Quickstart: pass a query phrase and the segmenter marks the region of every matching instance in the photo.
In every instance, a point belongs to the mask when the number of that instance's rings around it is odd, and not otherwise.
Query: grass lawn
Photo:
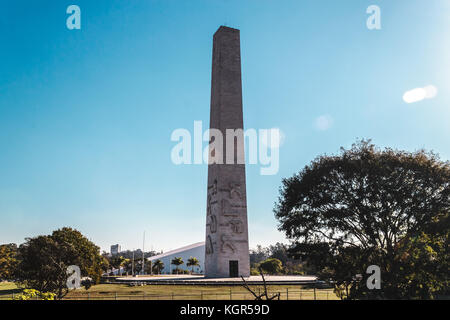
[[[240,286],[200,285],[156,285],[130,286],[126,284],[100,284],[92,287],[88,291],[82,288],[71,292],[66,296],[66,299],[74,300],[79,299],[86,300],[84,299],[141,300],[202,300],[214,300],[218,299],[225,300],[255,300],[249,291]],[[283,300],[287,299],[292,300],[314,300],[314,289],[304,288],[298,285],[273,285],[268,287],[269,294],[280,293],[280,298]],[[334,300],[338,299],[334,294],[332,289],[316,289],[316,299],[325,300]],[[251,286],[256,293],[263,292],[263,286]]]
[[[126,284],[99,284],[87,290],[83,288],[76,290],[70,292],[65,298],[71,300],[85,300],[89,299],[112,300],[199,300],[231,300],[254,300],[254,297],[244,288],[240,286],[198,285],[160,285],[130,286]],[[296,285],[268,285],[268,294],[280,293],[281,300],[314,300],[314,290]],[[2,282],[0,285],[0,300],[11,299],[13,295],[22,292],[13,282]],[[316,299],[321,300],[334,300],[338,299],[331,289],[316,289]],[[250,286],[256,293],[263,292],[263,286]]]

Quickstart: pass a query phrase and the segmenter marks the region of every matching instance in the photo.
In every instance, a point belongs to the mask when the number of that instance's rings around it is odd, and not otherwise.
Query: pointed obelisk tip
[[[225,32],[233,32],[238,33],[241,31],[238,29],[225,26],[220,26],[216,32],[215,33],[215,34]]]

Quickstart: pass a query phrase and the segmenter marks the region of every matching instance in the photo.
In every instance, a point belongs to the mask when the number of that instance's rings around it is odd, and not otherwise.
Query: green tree
[[[142,258],[135,258],[134,261],[134,270],[135,274],[137,274],[141,273],[142,269]]]
[[[133,268],[133,263],[132,259],[130,259],[126,258],[123,262],[123,264],[122,264],[124,268],[127,275],[132,272]]]
[[[102,258],[101,266],[103,273],[108,273],[111,267],[109,256],[106,252],[102,252],[101,256]]]
[[[53,232],[50,236],[40,236],[33,238],[28,238],[24,244],[20,245],[18,252],[19,262],[16,277],[26,288],[34,289],[40,292],[48,292],[55,293],[57,298],[61,299],[68,293],[67,282],[68,277],[67,268],[71,265],[79,266],[82,277],[90,277],[95,283],[99,282],[102,271],[102,258],[98,247],[82,235],[79,231],[68,228],[63,228]]]
[[[194,272],[194,268],[195,266],[199,266],[200,264],[199,260],[195,257],[190,257],[187,262],[187,267],[192,267],[191,271],[192,273]]]
[[[251,266],[256,268],[256,267],[258,264],[259,263],[270,257],[270,250],[269,248],[265,248],[260,245],[257,245],[256,249],[251,249],[250,252],[250,262]]]
[[[260,263],[259,266],[263,271],[269,274],[279,274],[282,272],[283,268],[282,263],[279,259],[274,258],[270,258]]]
[[[9,280],[13,279],[13,276],[17,266],[17,261],[16,257],[17,253],[17,246],[14,244],[5,244],[0,246],[0,280]]]
[[[65,227],[61,229],[54,231],[51,236],[58,244],[64,244],[65,246],[69,246],[75,251],[75,255],[66,257],[71,264],[79,266],[81,270],[82,276],[90,276],[95,284],[99,283],[103,270],[104,260],[100,253],[100,248],[93,243],[80,232],[74,229]]]
[[[184,263],[183,259],[180,257],[175,257],[175,258],[171,260],[171,264],[175,265],[176,267],[176,269],[177,275],[179,270],[178,267]]]
[[[36,290],[40,292],[53,292],[57,294],[58,298],[62,298],[68,291],[66,284],[68,276],[66,272],[67,267],[72,264],[66,261],[66,256],[73,256],[77,253],[70,246],[60,245],[49,236],[38,236],[34,238],[28,238],[24,244],[20,245],[19,250],[19,254],[20,260],[17,272],[17,277],[19,281],[24,287]]]
[[[282,243],[277,242],[275,245],[270,245],[269,248],[270,254],[270,258],[275,258],[281,261],[284,266],[288,261],[289,259],[287,252],[288,249],[286,245]]]
[[[115,269],[118,269],[120,272],[120,268],[124,266],[126,262],[126,259],[122,256],[115,255],[117,256],[112,256],[109,261],[110,266]]]
[[[446,296],[450,296],[450,244],[449,237],[450,231],[449,224],[449,215],[438,220],[434,226],[415,236],[403,238],[396,247],[397,253],[395,257],[394,270],[392,277],[396,277],[394,283],[405,283],[402,285],[392,287],[390,283],[386,283],[385,286],[389,291],[400,291],[401,296],[407,296],[416,297],[422,299],[428,299],[435,298],[440,295]]]
[[[152,264],[153,272],[159,275],[164,268],[164,264],[160,259],[156,259],[158,260],[152,261]]]
[[[412,285],[406,278],[397,278],[394,271],[406,267],[409,262],[399,259],[401,243],[425,233],[441,215],[448,215],[450,208],[450,163],[441,161],[436,154],[422,150],[414,153],[390,149],[380,150],[368,141],[362,140],[347,150],[342,148],[340,154],[333,156],[319,156],[300,172],[289,179],[284,179],[279,200],[274,209],[275,215],[280,222],[279,229],[285,232],[287,237],[294,240],[297,244],[298,254],[307,254],[311,263],[314,259],[320,269],[337,282],[347,282],[358,274],[363,276],[361,283],[365,283],[367,265],[376,264],[380,266],[384,285],[377,294],[386,298],[412,298],[412,290],[397,290]],[[362,285],[358,287],[358,281],[350,281],[348,297],[359,297],[372,294]],[[426,266],[417,265],[422,275],[416,285],[426,287],[434,286],[425,275],[432,275]],[[338,263],[344,263],[350,268],[352,275],[344,274],[339,270]],[[424,248],[415,247],[423,253]],[[317,259],[310,258],[317,254]]]

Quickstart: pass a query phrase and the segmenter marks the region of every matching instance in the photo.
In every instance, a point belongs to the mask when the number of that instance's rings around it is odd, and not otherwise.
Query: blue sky
[[[142,247],[142,231],[147,233],[146,247],[165,250],[204,240],[207,165],[173,165],[169,155],[175,143],[170,141],[171,132],[178,128],[193,129],[193,120],[202,120],[206,127],[209,122],[212,35],[221,24],[241,29],[244,118],[245,128],[280,128],[286,137],[280,151],[280,170],[276,176],[260,176],[258,166],[247,166],[247,185],[250,247],[284,241],[272,212],[282,178],[291,176],[319,154],[336,153],[340,146],[349,147],[358,138],[372,138],[375,144],[413,151],[420,148],[433,149],[444,159],[449,159],[450,117],[450,2],[446,0],[361,0],[271,1],[263,0],[123,1],[106,0],[41,1],[1,0],[0,7],[0,243],[22,243],[26,237],[49,233],[59,227],[70,226],[78,229],[108,252],[110,244],[119,243],[126,249]],[[405,91],[432,84],[439,90],[435,98],[409,104],[401,100]],[[366,29],[366,8],[373,4],[380,6],[382,30]],[[71,3],[81,7],[81,30],[68,30],[66,9]],[[317,127],[317,118],[330,119],[322,129]]]

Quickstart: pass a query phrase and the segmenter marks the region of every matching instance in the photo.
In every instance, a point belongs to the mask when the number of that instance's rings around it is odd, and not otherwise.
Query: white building
[[[199,261],[199,266],[194,267],[194,273],[203,273],[204,271],[205,244],[205,242],[199,242],[173,250],[154,256],[147,258],[147,261],[152,261],[161,260],[164,264],[164,269],[160,272],[163,274],[170,274],[170,270],[175,270],[176,266],[171,264],[172,259],[176,257],[181,257],[184,263],[177,268],[181,270],[192,270],[192,267],[187,267],[186,265],[190,257],[196,257]]]

